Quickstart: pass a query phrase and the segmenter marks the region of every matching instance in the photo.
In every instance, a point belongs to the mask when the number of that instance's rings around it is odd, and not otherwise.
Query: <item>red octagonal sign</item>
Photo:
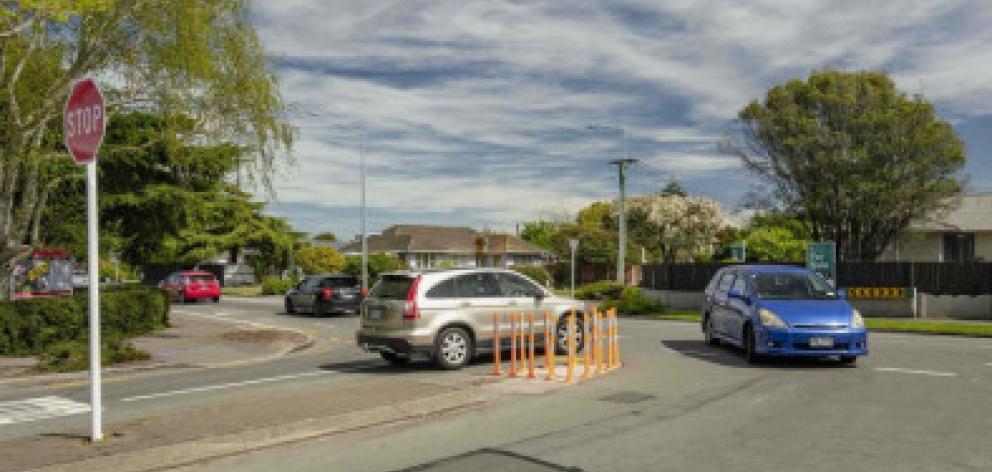
[[[71,90],[65,106],[64,117],[64,129],[65,143],[75,162],[79,164],[86,164],[94,161],[103,138],[105,130],[105,105],[103,95],[93,80],[88,78],[75,83]]]

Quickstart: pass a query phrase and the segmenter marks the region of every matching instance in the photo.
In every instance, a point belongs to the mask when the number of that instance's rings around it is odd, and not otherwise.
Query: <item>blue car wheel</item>
[[[761,358],[759,354],[755,350],[755,339],[753,329],[750,325],[745,326],[744,345],[744,358],[748,363],[753,364],[760,362]]]

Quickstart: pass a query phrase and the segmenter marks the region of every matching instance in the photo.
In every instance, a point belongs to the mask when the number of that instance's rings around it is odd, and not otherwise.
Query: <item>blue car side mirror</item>
[[[836,294],[839,299],[845,299],[847,298],[847,294],[846,289],[842,288],[836,290]]]
[[[751,303],[750,297],[741,291],[737,289],[732,289],[728,291],[727,295],[729,299],[738,299],[742,300],[746,305]]]

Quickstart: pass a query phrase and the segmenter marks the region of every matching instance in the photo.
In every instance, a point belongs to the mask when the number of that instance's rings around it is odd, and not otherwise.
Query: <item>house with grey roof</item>
[[[884,261],[928,262],[953,262],[992,261],[992,192],[963,196],[951,210],[915,224],[899,238],[890,244],[879,260]]]
[[[368,250],[371,254],[384,253],[398,258],[414,269],[469,267],[509,267],[515,265],[530,265],[545,262],[551,256],[547,251],[508,234],[485,231],[480,232],[468,227],[459,227],[420,225],[395,225],[384,230],[381,234],[368,236]],[[340,249],[344,255],[361,255],[361,241],[354,241]]]

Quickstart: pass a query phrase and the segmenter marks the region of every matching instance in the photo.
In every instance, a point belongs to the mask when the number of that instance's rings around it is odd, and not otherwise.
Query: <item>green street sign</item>
[[[733,260],[743,262],[746,260],[746,242],[742,242],[730,244],[728,247],[730,251],[730,256]]]
[[[820,243],[808,243],[806,261],[806,267],[811,270],[819,274],[833,284],[836,284],[836,246],[834,242],[824,242]]]

